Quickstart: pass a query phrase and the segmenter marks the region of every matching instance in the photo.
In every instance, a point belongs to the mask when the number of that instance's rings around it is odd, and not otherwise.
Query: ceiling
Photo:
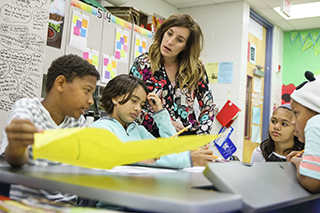
[[[245,0],[250,4],[251,8],[265,18],[271,23],[278,26],[285,31],[301,30],[306,29],[320,28],[320,17],[310,18],[297,19],[287,20],[285,19],[275,11],[274,12],[273,7],[280,7],[281,0]],[[163,0],[178,9],[201,6],[231,2],[244,1],[242,0]],[[291,0],[292,5],[305,3],[318,2],[318,0]]]

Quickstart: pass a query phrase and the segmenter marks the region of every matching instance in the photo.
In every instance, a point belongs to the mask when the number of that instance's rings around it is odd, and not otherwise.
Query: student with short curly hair
[[[46,96],[42,99],[36,97],[32,98],[24,98],[17,101],[14,105],[10,113],[0,146],[0,155],[4,154],[6,161],[13,167],[20,167],[25,164],[30,166],[41,165],[55,165],[60,163],[50,161],[46,159],[39,159],[33,160],[32,145],[34,142],[34,133],[41,132],[47,129],[54,129],[78,127],[85,127],[87,124],[83,114],[94,102],[92,95],[96,87],[96,83],[100,76],[96,68],[87,61],[76,55],[64,55],[53,61],[48,71],[46,88],[47,92]],[[50,200],[74,203],[78,197],[74,195],[63,194],[55,191],[47,191],[39,189],[33,189],[19,185],[11,185],[10,196],[12,199],[19,200],[24,199],[30,196],[37,198],[46,198]]]

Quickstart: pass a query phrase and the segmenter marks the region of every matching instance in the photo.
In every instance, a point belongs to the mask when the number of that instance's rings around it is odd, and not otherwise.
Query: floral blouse
[[[179,89],[179,85],[175,88],[176,82],[170,82],[163,65],[157,69],[152,77],[151,66],[147,52],[135,58],[129,74],[142,79],[146,84],[150,92],[154,92],[162,99],[163,107],[168,110],[172,120],[177,122],[186,127],[190,124],[192,124],[192,130],[197,134],[210,134],[211,129],[214,117],[214,108],[215,106],[212,93],[209,87],[207,74],[205,74],[206,83],[201,79],[198,84],[198,88],[196,90],[187,92],[184,85],[183,90]],[[156,125],[152,117],[153,112],[151,108],[148,108],[147,110],[140,114],[141,124],[144,125],[147,130],[151,132],[157,129]],[[195,113],[194,104],[195,98],[197,98],[200,111],[198,118]]]

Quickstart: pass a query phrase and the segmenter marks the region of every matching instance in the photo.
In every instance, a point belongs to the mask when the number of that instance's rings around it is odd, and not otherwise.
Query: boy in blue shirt
[[[107,129],[116,135],[120,140],[125,142],[146,139],[156,139],[143,125],[142,126],[133,121],[139,116],[141,111],[148,102],[154,111],[153,116],[157,125],[159,128],[159,133],[161,137],[170,137],[176,133],[174,126],[172,125],[170,116],[168,111],[162,107],[161,99],[154,93],[148,93],[147,85],[140,79],[126,74],[122,74],[110,80],[104,89],[100,101],[101,105],[110,116],[109,118],[103,118],[93,123],[91,127]],[[155,162],[155,159],[150,159],[139,163],[143,163],[152,164],[152,166],[165,167],[180,169],[195,166],[204,166],[208,163],[216,160],[212,155],[212,150],[207,150],[208,147],[202,149],[199,151],[187,151],[163,156]]]
[[[308,80],[301,84],[296,89],[291,95],[291,105],[294,116],[292,123],[295,127],[295,131],[296,135],[300,141],[305,143],[305,150],[303,155],[296,151],[291,153],[287,156],[287,160],[292,162],[297,167],[297,176],[298,180],[302,186],[311,192],[320,192],[320,75],[314,77],[313,73],[308,71],[304,74]]]
[[[43,166],[61,164],[56,162],[52,162],[46,159],[41,159],[33,160],[32,149],[32,145],[34,141],[34,133],[41,132],[46,129],[54,129],[78,127],[86,127],[87,123],[83,115],[85,112],[94,102],[92,95],[95,90],[97,81],[101,77],[93,65],[76,55],[65,55],[53,61],[47,73],[46,92],[46,97],[42,100],[38,98],[24,98],[17,101],[11,110],[1,143],[0,150],[0,155],[4,154],[6,161],[13,167],[19,167],[25,164],[32,166],[37,165]],[[64,195],[58,192],[50,192],[38,189],[33,189],[18,185],[11,185],[10,198],[18,200],[31,196],[35,198],[46,198],[52,200],[59,201],[74,202],[77,196],[73,195]]]

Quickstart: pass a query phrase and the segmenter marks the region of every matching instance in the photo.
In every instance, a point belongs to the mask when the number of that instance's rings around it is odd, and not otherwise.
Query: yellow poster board
[[[182,136],[175,138],[164,138],[124,142],[120,141],[114,134],[107,130],[95,128],[71,128],[69,129],[65,129],[47,130],[42,133],[36,133],[35,136],[33,148],[33,155],[34,159],[40,158],[44,158],[49,160],[87,168],[110,169],[116,166],[134,163],[143,160],[155,158],[174,153],[177,153],[198,148],[214,140],[220,136],[218,135],[190,136]]]

